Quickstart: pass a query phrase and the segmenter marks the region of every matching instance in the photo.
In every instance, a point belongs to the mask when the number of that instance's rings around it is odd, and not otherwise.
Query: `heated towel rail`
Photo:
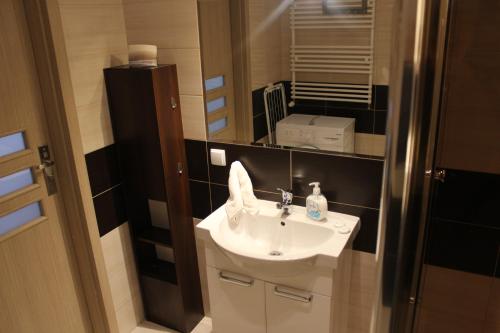
[[[291,87],[293,100],[319,100],[362,103],[370,104],[372,96],[374,28],[375,13],[374,8],[375,0],[367,0],[366,12],[360,13],[346,13],[340,10],[336,14],[326,13],[324,9],[325,4],[323,0],[295,0],[290,10],[291,44],[290,54],[292,79]],[[327,0],[329,8],[352,6],[357,0]]]

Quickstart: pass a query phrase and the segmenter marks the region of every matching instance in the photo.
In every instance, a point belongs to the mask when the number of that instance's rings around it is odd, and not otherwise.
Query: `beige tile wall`
[[[102,70],[107,67],[127,63],[127,47],[125,27],[121,0],[97,0],[91,1],[79,0],[59,0],[67,53],[69,60],[71,79],[73,87],[83,144],[85,154],[113,143],[113,139]]]
[[[197,0],[152,0],[148,1],[134,0],[124,0],[124,9],[127,34],[129,44],[153,44],[159,47],[159,63],[173,63],[177,64],[183,123],[184,137],[189,139],[206,140],[206,130],[203,94],[203,86],[198,23]]]
[[[252,0],[248,2],[248,8],[249,26],[251,46],[250,52],[251,74],[251,79],[252,91],[265,86],[268,84],[283,80],[287,75],[281,72],[288,69],[283,60],[290,61],[282,56],[283,50],[282,46],[288,48],[289,44],[283,45],[288,41],[286,31],[282,26],[282,17],[289,12],[285,11],[280,12],[279,9],[283,1],[279,0]]]
[[[60,0],[59,3],[72,84],[85,154],[113,143],[113,139],[104,81],[103,68],[117,65],[126,64],[128,60],[125,24],[121,0]],[[107,271],[120,332],[129,332],[137,326],[144,318],[143,309],[128,227],[127,223],[101,238],[101,242]]]
[[[120,227],[116,228],[101,238],[105,262],[112,293],[113,302],[118,322],[120,333],[131,332],[140,323],[144,320],[144,313],[137,273],[128,223],[124,223]]]
[[[370,323],[372,311],[372,305],[374,300],[376,283],[375,279],[376,275],[375,255],[373,254],[359,251],[353,251],[352,259],[351,288],[348,317],[348,333],[369,333],[370,329]]]
[[[500,279],[450,269],[427,265],[425,271],[421,310],[419,314],[417,332],[422,333],[433,333],[444,332],[465,333],[476,332],[481,333],[500,332]]]
[[[355,153],[360,154],[378,156],[382,157],[385,156],[385,150],[386,136],[384,135],[373,134],[363,133],[355,133]]]
[[[291,74],[289,68],[289,49],[291,35],[289,24],[289,10],[278,11],[279,5],[284,3],[280,0],[249,0],[249,13],[251,37],[251,52],[252,86],[253,90],[260,88],[271,82],[291,79]],[[375,22],[374,47],[374,71],[373,84],[380,85],[389,85],[389,76],[393,7],[395,0],[377,0],[375,8],[376,17]],[[305,31],[309,38],[314,38],[310,31]],[[274,21],[269,19],[271,14],[275,12]],[[354,36],[348,36],[349,40]],[[340,34],[339,38],[345,35]]]
[[[389,83],[390,62],[391,48],[392,28],[394,4],[395,0],[376,0],[375,9],[376,16],[375,21],[374,48],[374,73],[373,84],[378,85],[388,85]]]

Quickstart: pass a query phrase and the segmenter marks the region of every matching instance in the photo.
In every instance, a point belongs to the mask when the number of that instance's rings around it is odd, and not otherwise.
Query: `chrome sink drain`
[[[279,251],[272,251],[268,254],[271,256],[281,256],[283,253]]]

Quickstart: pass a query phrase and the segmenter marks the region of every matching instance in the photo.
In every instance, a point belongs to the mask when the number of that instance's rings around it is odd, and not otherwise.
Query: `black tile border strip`
[[[249,147],[272,149],[279,150],[287,150],[293,152],[297,152],[324,155],[342,157],[349,158],[371,160],[382,161],[386,158],[379,156],[348,153],[336,152],[332,151],[320,150],[313,150],[305,148],[301,148],[285,146],[281,146],[259,143],[251,143],[251,144],[239,142],[229,142],[221,140],[222,141],[208,141],[209,144],[219,144],[240,146]],[[208,147],[207,149],[207,154],[209,155]],[[210,163],[210,158],[207,162]]]

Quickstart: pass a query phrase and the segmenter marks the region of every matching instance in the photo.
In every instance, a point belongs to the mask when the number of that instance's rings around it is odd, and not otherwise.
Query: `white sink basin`
[[[340,255],[348,243],[353,240],[359,228],[359,217],[330,212],[327,215],[327,220],[323,222],[318,222],[308,219],[305,215],[305,207],[294,206],[292,214],[285,218],[281,218],[281,210],[277,209],[275,202],[259,200],[260,207],[258,215],[254,216],[243,213],[237,224],[229,223],[224,206],[220,207],[208,217],[197,225],[196,231],[198,236],[206,241],[213,241],[236,264],[242,266],[256,263],[277,265],[295,263],[305,263],[335,268]]]

